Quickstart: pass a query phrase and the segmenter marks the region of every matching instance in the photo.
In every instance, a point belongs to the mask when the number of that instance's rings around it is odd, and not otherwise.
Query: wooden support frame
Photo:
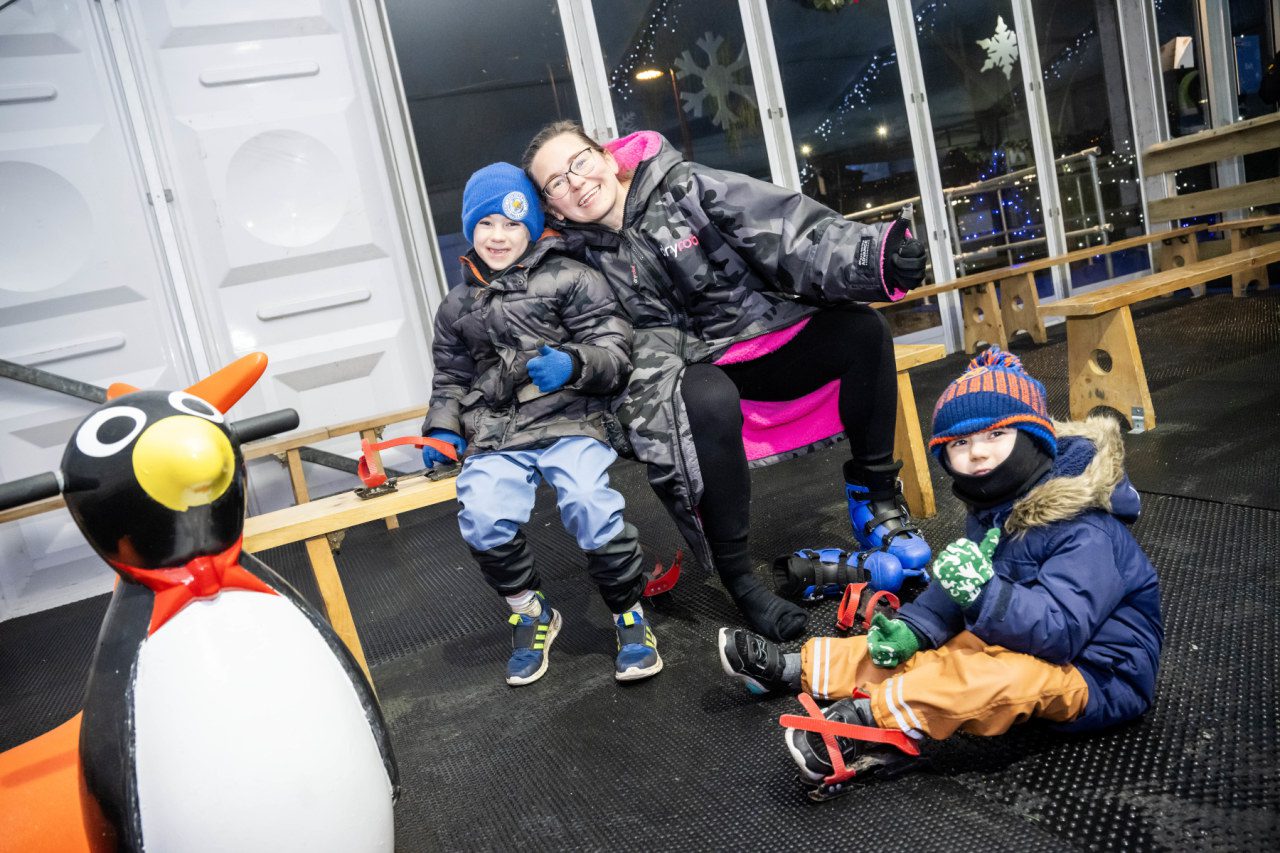
[[[1043,319],[1038,312],[1039,302],[1034,273],[1027,272],[1009,278],[1001,279],[999,283],[999,300],[1006,339],[1012,337],[1021,331],[1026,331],[1036,343],[1046,343],[1048,339]]]
[[[936,515],[936,503],[928,465],[929,457],[924,445],[913,389],[908,371],[912,367],[938,360],[945,356],[945,348],[941,345],[899,345],[895,347],[895,360],[898,396],[894,445],[895,457],[904,463],[900,473],[905,498],[913,517],[928,518]]]
[[[1134,429],[1153,429],[1157,423],[1129,305],[1092,317],[1067,317],[1069,396],[1069,408],[1072,419],[1082,420],[1097,406],[1106,406],[1116,410],[1128,420]]]
[[[966,352],[974,352],[980,342],[995,344],[1007,349],[1008,343],[1000,305],[997,297],[996,288],[993,283],[985,283],[960,290],[964,332],[964,348]]]
[[[1260,292],[1269,288],[1269,282],[1267,264],[1263,263],[1249,269],[1232,273],[1232,292],[1234,297],[1244,297],[1250,284],[1255,284]],[[1242,251],[1262,244],[1261,236],[1254,231],[1242,229],[1234,229],[1229,232],[1230,243],[1232,252]]]

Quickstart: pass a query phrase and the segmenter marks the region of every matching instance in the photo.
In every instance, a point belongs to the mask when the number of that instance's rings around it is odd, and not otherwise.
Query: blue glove
[[[425,437],[440,440],[451,444],[456,448],[457,454],[460,460],[468,444],[461,436],[451,431],[443,429],[433,429]],[[422,455],[425,467],[430,468],[437,464],[453,464],[453,461],[432,446],[423,446]]]
[[[530,360],[527,365],[528,375],[542,393],[548,393],[558,390],[569,381],[574,371],[574,359],[569,353],[555,349],[544,343],[539,350],[540,355]]]

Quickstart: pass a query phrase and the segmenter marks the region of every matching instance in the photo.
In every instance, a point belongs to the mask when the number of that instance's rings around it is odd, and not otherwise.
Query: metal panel
[[[10,5],[0,16],[0,357],[101,386],[119,380],[138,385],[185,386],[193,374],[161,261],[161,244],[106,40],[89,3]],[[114,576],[86,544],[64,510],[0,526],[0,620],[110,590]],[[0,382],[0,481],[56,469],[65,443],[92,404],[11,381]]]
[[[357,46],[360,42],[350,6],[337,0],[290,0],[195,3],[167,1],[120,5],[132,55],[146,84],[148,118],[157,141],[197,308],[214,364],[260,348],[272,359],[267,376],[236,409],[240,416],[281,407],[298,409],[305,429],[423,402],[429,391],[429,358],[424,344],[429,326],[408,261],[389,170]]]

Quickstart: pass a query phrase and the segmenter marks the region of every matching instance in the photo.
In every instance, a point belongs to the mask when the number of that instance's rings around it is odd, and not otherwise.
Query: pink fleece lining
[[[885,250],[888,240],[882,240],[880,251],[880,268],[882,288],[891,301],[897,301],[902,299],[907,294],[903,290],[896,288],[892,291],[889,291],[885,265]],[[911,233],[909,227],[905,232],[905,239],[911,239]]]
[[[639,131],[604,144],[604,149],[612,153],[618,164],[619,175],[632,172],[641,162],[656,155],[661,148],[662,138],[659,133],[652,131]]]
[[[799,449],[841,434],[844,430],[838,412],[839,380],[834,380],[814,391],[793,400],[778,402],[742,400],[743,427],[742,436],[747,459],[752,461]],[[714,363],[721,364],[735,364],[753,360],[776,350],[795,338],[808,322],[806,318],[790,327],[734,344]]]

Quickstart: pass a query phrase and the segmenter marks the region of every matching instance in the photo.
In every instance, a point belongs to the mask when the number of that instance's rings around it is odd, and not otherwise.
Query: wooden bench
[[[1042,305],[1038,309],[1042,316],[1065,316],[1067,325],[1068,367],[1071,418],[1082,419],[1098,406],[1111,407],[1127,417],[1135,430],[1156,428],[1156,419],[1130,311],[1131,304],[1226,276],[1280,262],[1280,242],[1236,252]]]
[[[1129,418],[1135,429],[1155,429],[1156,419],[1129,308],[1134,303],[1187,288],[1202,291],[1208,281],[1231,275],[1234,295],[1242,296],[1252,281],[1261,289],[1268,287],[1267,263],[1280,262],[1280,242],[1264,242],[1263,228],[1280,224],[1280,216],[1257,217],[1193,227],[1227,231],[1230,251],[1214,258],[1200,259],[1198,242],[1192,238],[1171,268],[1129,282],[1103,287],[1037,308],[1039,315],[1067,317],[1068,361],[1071,417],[1080,419],[1102,404]],[[1280,177],[1240,185],[1176,195],[1175,171],[1262,150],[1274,150],[1280,135],[1280,113],[1157,144],[1143,153],[1143,167],[1148,176],[1165,173],[1171,196],[1148,204],[1148,214],[1151,221],[1173,220],[1243,209],[1266,203],[1280,203]]]

